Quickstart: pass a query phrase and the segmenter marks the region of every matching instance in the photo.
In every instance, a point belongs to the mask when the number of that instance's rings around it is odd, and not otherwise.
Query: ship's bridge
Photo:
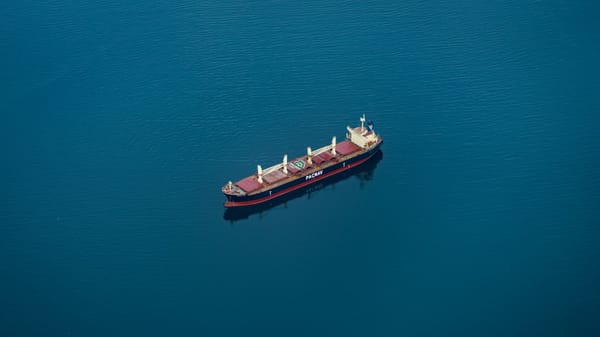
[[[365,149],[377,144],[379,140],[379,138],[374,131],[372,121],[369,121],[365,129],[365,123],[366,119],[364,114],[360,117],[361,126],[354,128],[347,127],[348,132],[347,135],[347,139],[361,148]]]

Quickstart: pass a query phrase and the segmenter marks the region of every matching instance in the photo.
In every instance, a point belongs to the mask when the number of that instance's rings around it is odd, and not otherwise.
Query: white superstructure
[[[377,144],[377,136],[374,131],[372,122],[369,122],[368,127],[369,128],[365,128],[364,124],[366,120],[364,113],[360,118],[361,126],[354,128],[347,127],[348,132],[347,135],[347,139],[351,141],[358,146],[364,149],[368,148],[373,145]]]

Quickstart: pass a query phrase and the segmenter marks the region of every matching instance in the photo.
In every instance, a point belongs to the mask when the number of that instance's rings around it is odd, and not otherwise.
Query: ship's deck
[[[293,159],[287,165],[287,169],[288,173],[283,172],[283,168],[279,168],[263,175],[263,183],[260,183],[256,174],[247,177],[235,183],[239,187],[247,194],[254,194],[259,193],[265,190],[274,188],[291,181],[300,177],[317,171],[326,168],[339,162],[354,157],[356,152],[365,151],[350,141],[346,140],[335,145],[336,155],[334,155],[329,151],[323,152],[312,156],[312,164],[308,164],[308,157],[304,156]]]

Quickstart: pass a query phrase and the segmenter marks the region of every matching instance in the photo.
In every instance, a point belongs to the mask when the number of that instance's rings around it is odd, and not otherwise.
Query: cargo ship
[[[364,114],[360,118],[360,126],[352,128],[347,126],[346,140],[337,143],[336,136],[332,137],[331,143],[313,151],[311,147],[307,147],[306,155],[288,161],[288,155],[284,155],[281,163],[262,169],[261,165],[257,165],[257,172],[234,183],[230,181],[221,188],[227,200],[223,205],[228,208],[257,205],[283,196],[289,193],[309,186],[319,181],[330,178],[365,163],[370,159],[380,150],[383,140],[374,130],[373,122],[369,121],[365,127],[366,118]]]
[[[265,214],[272,209],[282,205],[287,208],[288,203],[294,200],[306,197],[307,200],[320,193],[320,191],[344,181],[350,182],[350,178],[356,178],[362,188],[372,180],[378,165],[383,159],[383,150],[379,150],[367,161],[363,164],[342,172],[331,177],[320,181],[305,188],[301,188],[274,199],[256,205],[241,207],[232,207],[224,208],[223,219],[231,223],[244,220],[256,214]]]

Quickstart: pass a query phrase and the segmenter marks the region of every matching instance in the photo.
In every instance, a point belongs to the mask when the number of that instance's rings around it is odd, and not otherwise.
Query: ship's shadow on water
[[[226,208],[224,214],[224,219],[233,223],[233,222],[249,218],[252,215],[262,213],[268,210],[288,202],[306,195],[310,195],[326,187],[351,177],[356,176],[361,182],[361,186],[372,179],[375,170],[378,164],[383,158],[383,153],[380,149],[369,161],[359,166],[319,182],[313,185],[306,186],[306,187],[292,192],[274,200],[259,205],[243,207]]]

